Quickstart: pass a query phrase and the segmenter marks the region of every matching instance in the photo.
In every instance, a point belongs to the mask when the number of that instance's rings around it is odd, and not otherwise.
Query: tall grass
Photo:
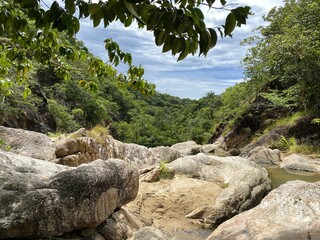
[[[88,136],[92,138],[95,138],[98,143],[102,145],[106,144],[105,143],[106,138],[109,136],[109,129],[106,127],[99,125],[94,126],[91,130],[87,131]]]
[[[305,113],[303,112],[298,112],[294,114],[283,118],[278,119],[272,123],[264,130],[264,134],[268,133],[269,132],[273,129],[280,126],[284,126],[286,125],[293,126],[297,120],[305,115]]]

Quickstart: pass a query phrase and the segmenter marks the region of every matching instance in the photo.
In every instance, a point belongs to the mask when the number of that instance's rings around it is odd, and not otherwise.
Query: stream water
[[[316,173],[307,172],[301,171],[287,171],[284,169],[278,167],[270,166],[264,166],[267,170],[269,174],[269,177],[272,183],[272,189],[274,189],[278,187],[282,184],[292,180],[301,180],[309,182],[313,182],[320,181],[320,174]]]

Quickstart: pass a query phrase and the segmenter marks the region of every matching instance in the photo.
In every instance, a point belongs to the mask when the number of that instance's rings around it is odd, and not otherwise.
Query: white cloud
[[[240,42],[249,36],[253,35],[252,30],[261,25],[265,24],[262,19],[263,15],[267,14],[270,9],[275,6],[283,5],[282,0],[256,1],[258,0],[229,0],[228,3],[237,3],[241,6],[247,5],[251,7],[254,14],[247,21],[247,25],[236,29],[232,38],[219,39],[216,47],[205,57],[189,56],[184,60],[180,62],[176,62],[177,56],[173,57],[170,53],[162,53],[162,48],[155,45],[154,42],[153,33],[138,29],[135,25],[125,29],[121,23],[112,23],[106,30],[101,26],[93,29],[91,20],[82,21],[81,29],[77,37],[85,42],[86,46],[96,55],[107,61],[107,54],[104,48],[103,40],[110,37],[118,43],[123,51],[131,52],[133,59],[135,65],[142,65],[145,70],[145,76],[146,80],[155,83],[158,91],[163,92],[182,97],[199,98],[209,91],[219,94],[226,88],[233,85],[238,82],[243,78],[242,72],[239,68],[240,62],[246,53],[248,47],[240,46]],[[221,10],[211,10],[203,9],[208,27],[213,27],[224,24],[224,20],[228,12]],[[226,79],[225,77],[230,71],[236,73],[231,77]],[[122,65],[120,71],[125,71]]]

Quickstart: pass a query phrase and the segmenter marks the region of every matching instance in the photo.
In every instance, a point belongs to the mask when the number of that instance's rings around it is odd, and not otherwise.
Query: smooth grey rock
[[[283,157],[282,162],[279,167],[289,170],[305,171],[310,172],[320,172],[320,158],[312,158],[307,156],[303,156],[298,154],[290,154],[290,155]]]
[[[160,147],[149,148],[149,149],[155,156],[161,160],[171,162],[180,157],[181,157],[180,153],[176,150],[174,148],[162,146],[158,146]]]
[[[152,166],[152,165],[157,164],[160,160],[155,154],[146,147],[141,145],[135,144],[130,143],[130,144],[123,143],[114,139],[110,136],[106,139],[105,149],[106,148],[103,158],[106,159],[110,158],[110,157],[122,159],[126,161],[131,165],[138,167],[140,169]]]
[[[199,153],[201,148],[202,147],[195,142],[193,141],[185,141],[187,142],[178,143],[171,146],[174,150],[178,151],[181,156],[194,155]]]
[[[262,146],[258,146],[249,152],[248,156],[246,157],[247,159],[256,163],[262,164],[277,165],[281,162],[281,154],[280,150],[276,149],[272,149]]]
[[[176,239],[165,234],[158,229],[153,227],[146,227],[142,228],[133,234],[132,238],[128,239],[131,240],[174,240]]]
[[[54,160],[56,158],[55,153],[55,144],[50,138],[45,135],[41,133],[34,132],[21,129],[9,128],[0,126],[0,139],[4,140],[6,144],[11,147],[10,152],[34,158],[50,161]]]
[[[214,227],[220,224],[224,221],[239,213],[249,209],[257,205],[271,188],[271,182],[265,169],[254,163],[239,157],[220,157],[209,155],[200,154],[193,156],[188,156],[180,158],[167,165],[171,169],[177,174],[184,174],[194,176],[204,180],[211,181],[220,182],[225,189],[221,193],[212,205],[200,207],[187,215],[187,217],[195,219],[200,219]]]
[[[242,213],[223,223],[206,239],[209,240],[246,240],[250,239],[259,240],[299,240],[303,239],[316,240],[320,239],[320,182],[312,183],[296,180],[282,185],[268,194],[257,207]]]
[[[76,168],[60,165],[7,152],[0,151],[0,239],[11,238],[42,237],[57,236],[67,232],[90,227],[95,227],[100,224],[112,214],[114,210],[131,201],[137,196],[139,180],[138,171],[134,168],[130,167],[126,162],[118,159],[110,159],[106,161],[97,160],[88,164],[84,164]]]

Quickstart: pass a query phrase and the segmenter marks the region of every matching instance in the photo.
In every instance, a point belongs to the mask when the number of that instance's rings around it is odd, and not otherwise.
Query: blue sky
[[[148,81],[156,84],[156,90],[162,93],[166,93],[183,98],[198,99],[211,91],[217,94],[221,93],[228,87],[232,86],[238,82],[242,81],[244,77],[240,62],[244,57],[247,51],[248,47],[240,46],[240,42],[247,37],[258,34],[251,31],[257,27],[265,24],[262,19],[263,15],[267,14],[272,7],[283,5],[282,0],[270,0],[266,1],[248,0],[229,0],[228,3],[237,3],[241,6],[248,5],[252,8],[254,15],[249,17],[247,21],[247,25],[235,30],[232,38],[219,39],[216,47],[210,51],[207,57],[188,56],[185,60],[178,62],[176,60],[178,56],[174,57],[169,53],[162,54],[162,47],[157,47],[154,43],[153,33],[142,30],[134,26],[126,28],[120,23],[116,22],[111,24],[106,30],[101,25],[94,29],[91,21],[87,20],[82,21],[80,31],[77,35],[78,39],[84,41],[85,44],[94,55],[98,56],[107,62],[107,53],[104,49],[103,40],[110,37],[119,44],[121,49],[132,54],[134,65],[141,65],[145,70],[144,78]],[[228,11],[214,10],[209,10],[203,7],[207,26],[214,27],[223,24]],[[125,73],[126,69],[124,66],[119,66],[118,71]]]

